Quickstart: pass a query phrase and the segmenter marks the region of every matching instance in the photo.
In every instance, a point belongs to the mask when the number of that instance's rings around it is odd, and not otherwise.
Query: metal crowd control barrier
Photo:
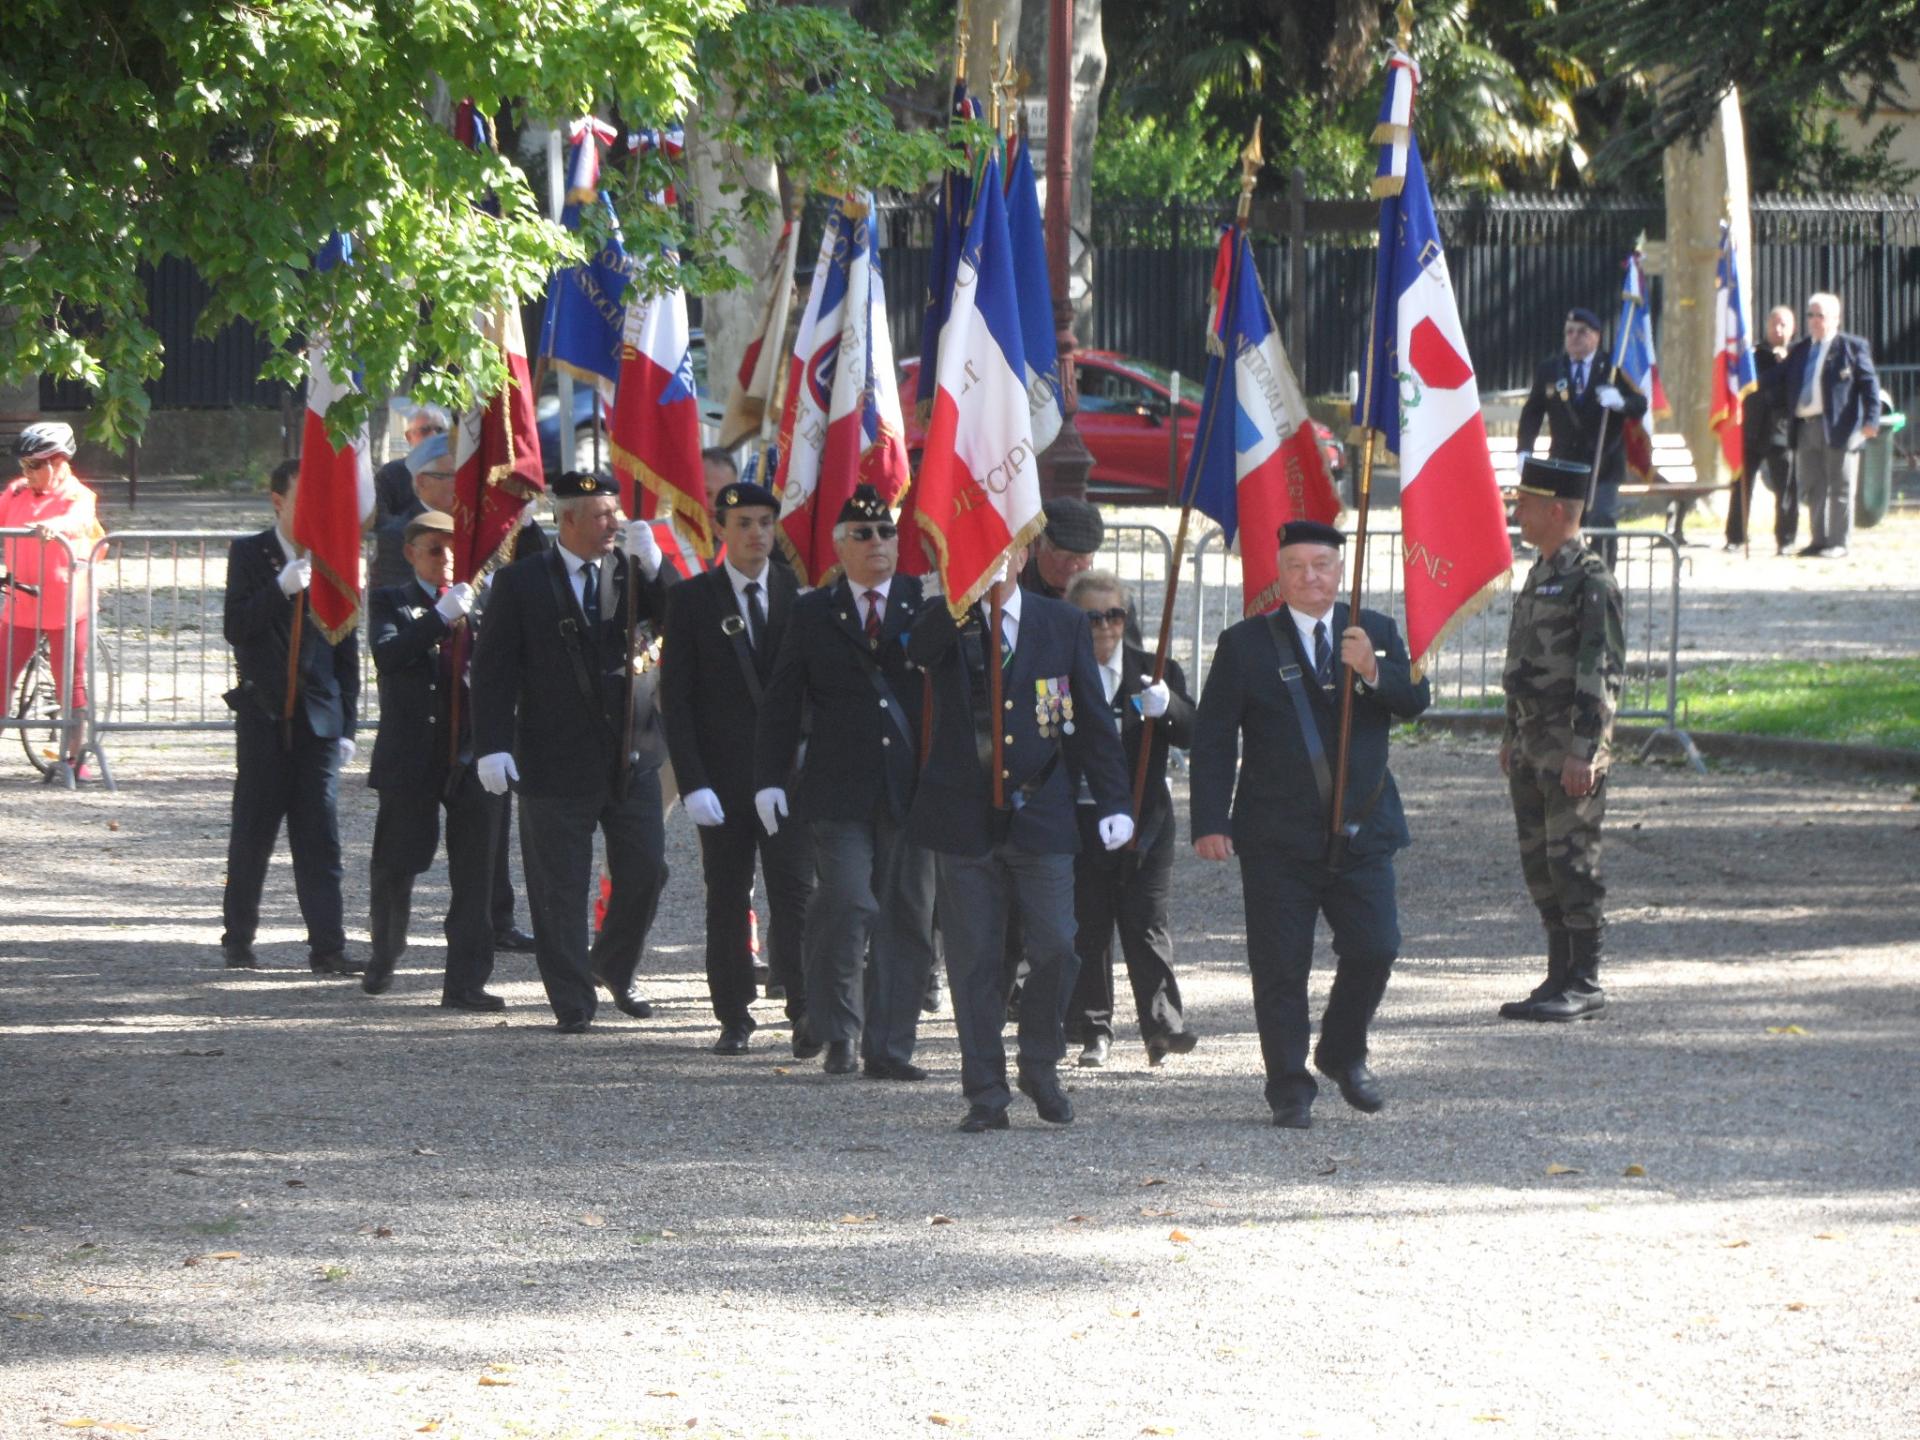
[[[1642,759],[1664,740],[1674,745],[1697,771],[1706,769],[1693,740],[1679,724],[1677,682],[1682,551],[1668,534],[1647,530],[1589,530],[1589,539],[1612,542],[1618,549],[1614,571],[1623,595],[1627,644],[1626,675],[1617,719],[1658,722],[1641,751]],[[1517,554],[1513,582],[1451,636],[1426,672],[1433,688],[1432,717],[1457,718],[1500,711],[1504,703],[1501,684],[1513,592],[1519,588],[1534,556]],[[1242,617],[1240,560],[1225,550],[1219,528],[1210,528],[1194,549],[1190,590],[1175,652],[1190,654],[1189,678],[1196,696],[1203,684],[1213,636]],[[1405,634],[1402,536],[1398,530],[1369,531],[1363,603],[1392,617]],[[1518,551],[1518,531],[1510,531]]]
[[[16,729],[36,766],[49,773],[69,757],[71,740],[77,730],[84,741],[79,758],[85,759],[91,747],[86,710],[73,704],[77,618],[85,613],[79,592],[88,585],[88,571],[69,540],[59,534],[43,535],[34,528],[0,528],[0,551],[5,557],[5,623],[0,632],[5,644],[7,693],[0,705],[7,712],[0,719],[0,729]],[[60,637],[58,674],[53,676],[52,704],[42,703],[38,686],[20,683],[52,661],[54,636]],[[54,587],[45,581],[50,557],[56,574],[65,563],[64,595],[49,616],[46,590]],[[65,767],[64,780],[68,790],[76,786],[74,766]],[[53,747],[44,765],[37,756],[38,747]]]

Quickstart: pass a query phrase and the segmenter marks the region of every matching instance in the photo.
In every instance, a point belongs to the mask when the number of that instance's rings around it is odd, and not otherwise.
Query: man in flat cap
[[[921,673],[907,659],[904,641],[923,604],[919,579],[896,573],[899,541],[894,518],[873,486],[860,485],[841,509],[832,535],[841,574],[797,600],[761,709],[756,739],[756,805],[767,832],[781,835],[803,823],[810,832],[818,882],[807,914],[805,955],[809,1022],[816,1040],[826,1041],[828,1073],[852,1073],[854,1040],[869,1079],[923,1080],[927,1072],[913,1062],[922,997],[932,963],[933,856],[906,838],[906,823],[917,780],[923,690]],[[790,818],[789,804],[805,713],[812,720]]]
[[[1513,604],[1505,669],[1506,721],[1498,758],[1512,797],[1527,889],[1547,929],[1547,975],[1526,999],[1501,1006],[1504,1018],[1565,1022],[1596,1015],[1606,1003],[1598,982],[1604,889],[1598,868],[1611,734],[1623,679],[1625,646],[1621,595],[1609,568],[1582,540],[1581,520],[1587,472],[1574,462],[1534,458],[1525,465],[1518,490],[1515,515],[1523,537],[1539,554]]]
[[[493,580],[472,668],[475,768],[484,788],[499,795],[518,781],[522,859],[536,932],[536,960],[561,1033],[584,1033],[596,1013],[595,983],[608,989],[621,1012],[644,1019],[652,1008],[633,994],[633,981],[667,873],[659,767],[664,751],[651,727],[652,707],[635,702],[644,679],[628,661],[634,627],[660,624],[672,582],[649,524],[622,520],[618,485],[602,474],[566,472],[550,488],[558,524],[557,545],[503,567]],[[588,950],[588,903],[596,828],[604,837],[613,890],[603,927]]]
[[[1052,599],[1063,599],[1074,576],[1089,569],[1104,540],[1104,521],[1097,507],[1084,500],[1060,495],[1044,502],[1045,528],[1033,544],[1028,561],[1019,574],[1019,586]]]
[[[1223,632],[1206,678],[1196,720],[1191,765],[1191,834],[1201,859],[1240,861],[1254,1002],[1274,1126],[1307,1129],[1318,1086],[1308,1068],[1308,981],[1318,917],[1327,917],[1337,969],[1312,1062],[1353,1108],[1370,1113],[1384,1108],[1385,1097],[1368,1064],[1368,1031],[1400,945],[1393,856],[1411,841],[1388,759],[1390,727],[1424,712],[1431,698],[1427,680],[1413,681],[1406,647],[1390,617],[1364,609],[1354,618],[1339,597],[1345,536],[1330,525],[1298,520],[1282,527],[1278,561],[1279,609],[1240,621]],[[1340,835],[1330,834],[1343,665],[1354,674],[1353,718]]]
[[[417,876],[428,869],[438,848],[444,807],[450,900],[444,924],[447,954],[441,1006],[484,1013],[502,1009],[505,1001],[484,989],[494,963],[494,931],[488,906],[504,796],[489,795],[474,772],[471,733],[472,706],[466,683],[472,642],[461,637],[474,604],[475,586],[452,583],[454,522],[448,513],[429,509],[405,523],[404,553],[413,575],[405,585],[373,589],[368,596],[368,630],[382,707],[367,782],[379,795],[370,871],[372,957],[360,984],[369,995],[386,993],[408,944],[412,890]],[[458,746],[448,739],[457,707]]]
[[[801,936],[812,885],[812,859],[804,827],[796,825],[770,836],[762,831],[755,812],[754,741],[757,716],[799,588],[791,570],[771,564],[779,505],[777,497],[757,484],[735,480],[716,491],[714,509],[725,561],[675,586],[669,600],[659,684],[667,744],[685,809],[698,827],[706,894],[705,965],[712,1009],[721,1028],[712,1050],[723,1055],[746,1054],[756,1024],[749,1010],[755,991],[749,922],[757,854],[769,896],[769,986],[783,988],[794,1053],[803,1059],[819,1052],[807,1031]]]
[[[1598,449],[1599,463],[1594,506],[1585,523],[1594,530],[1617,527],[1619,489],[1625,478],[1624,421],[1646,416],[1648,399],[1612,372],[1610,361],[1600,349],[1602,325],[1592,310],[1575,306],[1565,317],[1563,353],[1540,363],[1518,423],[1516,446],[1521,466],[1534,449],[1543,423],[1550,427],[1550,456],[1593,467]],[[1606,427],[1603,451],[1600,447],[1603,415]]]

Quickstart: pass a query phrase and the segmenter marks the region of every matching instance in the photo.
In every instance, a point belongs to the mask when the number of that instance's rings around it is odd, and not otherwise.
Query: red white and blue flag
[[[628,260],[611,200],[599,191],[600,144],[611,144],[620,137],[617,128],[590,115],[575,122],[570,130],[573,150],[561,223],[569,232],[580,230],[583,210],[601,209],[603,237],[589,262],[557,271],[550,289],[541,332],[540,351],[555,369],[596,386],[605,405],[613,404],[621,346],[623,296],[628,276]]]
[[[463,411],[455,440],[454,581],[471,582],[505,558],[530,499],[544,490],[544,473],[520,309],[508,300],[476,318],[482,333],[499,346],[507,371],[507,382],[482,405]]]
[[[641,296],[633,286],[627,292],[619,375],[610,433],[611,460],[626,514],[639,518],[671,517],[688,533],[702,557],[713,554],[711,517],[701,460],[700,416],[691,356],[690,330],[684,293],[676,280],[662,293]]]
[[[362,534],[376,507],[367,429],[364,423],[342,446],[334,445],[326,419],[335,402],[359,392],[353,377],[335,379],[327,339],[318,338],[309,346],[307,395],[291,539],[310,554],[313,572],[308,603],[313,620],[332,643],[338,643],[359,621],[362,605],[361,572]],[[320,271],[351,262],[351,241],[338,233],[323,247],[314,264]]]
[[[1063,424],[1057,346],[1057,330],[1051,293],[1041,211],[1029,145],[1018,139],[1009,142],[1010,152],[1006,182],[1007,225],[1015,259],[1014,271],[1019,308],[1035,452],[1044,452],[1053,442]]]
[[[731,449],[748,439],[770,439],[769,418],[777,415],[782,361],[787,354],[785,340],[794,288],[799,225],[791,216],[785,220],[763,281],[765,297],[759,322],[738,369],[735,388],[720,426],[718,445]]]
[[[1648,412],[1644,419],[1626,418],[1622,424],[1622,438],[1626,465],[1641,482],[1649,479],[1652,471],[1652,421],[1671,414],[1660,378],[1651,317],[1648,305],[1642,252],[1636,246],[1625,262],[1616,345],[1615,373],[1620,381],[1648,398]]]
[[[1728,222],[1722,221],[1715,296],[1716,346],[1713,370],[1711,424],[1718,434],[1723,455],[1734,476],[1743,474],[1744,460],[1742,433],[1745,397],[1756,388],[1757,376],[1746,320],[1740,276],[1741,262]]]
[[[897,503],[911,482],[870,194],[844,196],[829,218],[789,364],[778,446],[779,539],[805,585],[828,584],[840,570],[830,535],[843,505],[858,484],[871,484],[889,504]]]
[[[1494,475],[1477,388],[1411,119],[1419,73],[1411,57],[1396,49],[1389,62],[1387,85],[1374,139],[1382,148],[1372,192],[1382,200],[1369,384],[1360,397],[1355,424],[1378,434],[1400,463],[1403,569],[1408,646],[1418,676],[1447,637],[1509,581],[1512,559],[1505,509]]]
[[[1044,525],[1012,249],[1008,234],[998,156],[990,154],[975,182],[973,212],[958,259],[955,282],[941,336],[930,424],[924,440],[915,519],[936,554],[949,609],[957,622],[990,586],[1010,551],[1037,535]]]
[[[1342,509],[1326,469],[1302,392],[1284,350],[1261,284],[1248,235],[1237,223],[1222,235],[1213,282],[1214,306],[1208,329],[1209,360],[1203,401],[1185,489],[1194,506],[1219,524],[1229,545],[1237,538],[1242,558],[1244,615],[1260,614],[1278,601],[1278,534],[1285,522],[1304,518],[1331,524]]]

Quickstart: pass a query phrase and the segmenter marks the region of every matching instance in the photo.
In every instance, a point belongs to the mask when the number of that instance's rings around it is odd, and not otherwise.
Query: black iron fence
[[[1621,261],[1638,235],[1663,240],[1666,216],[1659,201],[1508,197],[1440,205],[1438,213],[1474,365],[1487,391],[1525,387],[1534,364],[1557,347],[1565,308],[1582,303],[1610,320],[1617,311]],[[1830,290],[1846,300],[1846,328],[1864,334],[1887,365],[1920,365],[1920,197],[1762,198],[1753,204],[1755,316],[1774,304],[1800,306],[1811,291]],[[1089,235],[1095,276],[1090,341],[1198,375],[1205,369],[1203,331],[1218,228],[1229,216],[1224,209],[1173,204],[1100,207]],[[1285,335],[1295,306],[1304,307],[1301,352],[1292,357],[1308,393],[1341,393],[1363,365],[1366,318],[1372,295],[1373,237],[1349,202],[1307,202],[1304,240],[1287,239],[1256,216],[1256,250],[1264,286]],[[270,406],[280,404],[281,388],[255,379],[266,348],[247,326],[236,323],[208,341],[192,335],[207,294],[185,264],[167,260],[149,273],[150,309],[166,347],[166,370],[152,388],[156,407]],[[892,336],[898,356],[918,354],[930,252],[932,207],[915,200],[886,203],[879,213]],[[85,408],[85,388],[43,380],[45,408]],[[1305,248],[1299,293],[1288,283],[1291,244]],[[1650,307],[1658,324],[1663,288],[1657,275],[1650,282]],[[529,342],[538,335],[538,306],[529,306]]]

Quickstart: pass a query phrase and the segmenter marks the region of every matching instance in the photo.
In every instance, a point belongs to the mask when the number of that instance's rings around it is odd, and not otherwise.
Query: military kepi
[[[561,474],[553,481],[549,489],[550,496],[555,499],[572,499],[608,495],[617,498],[619,493],[616,482],[606,475],[592,472],[570,471]]]
[[[746,508],[766,508],[777,512],[780,507],[779,500],[770,490],[750,481],[733,481],[722,488],[714,502],[716,516],[722,516],[731,511]]]
[[[1336,527],[1312,520],[1293,520],[1283,525],[1279,533],[1279,548],[1297,544],[1311,544],[1341,547],[1346,543],[1346,535]]]
[[[837,518],[837,523],[885,523],[891,521],[892,517],[885,502],[872,484],[861,484],[856,486],[843,505]]]
[[[1587,465],[1572,461],[1547,457],[1530,457],[1524,465],[1517,487],[1519,492],[1545,498],[1567,501],[1585,501],[1588,490],[1590,471]]]

